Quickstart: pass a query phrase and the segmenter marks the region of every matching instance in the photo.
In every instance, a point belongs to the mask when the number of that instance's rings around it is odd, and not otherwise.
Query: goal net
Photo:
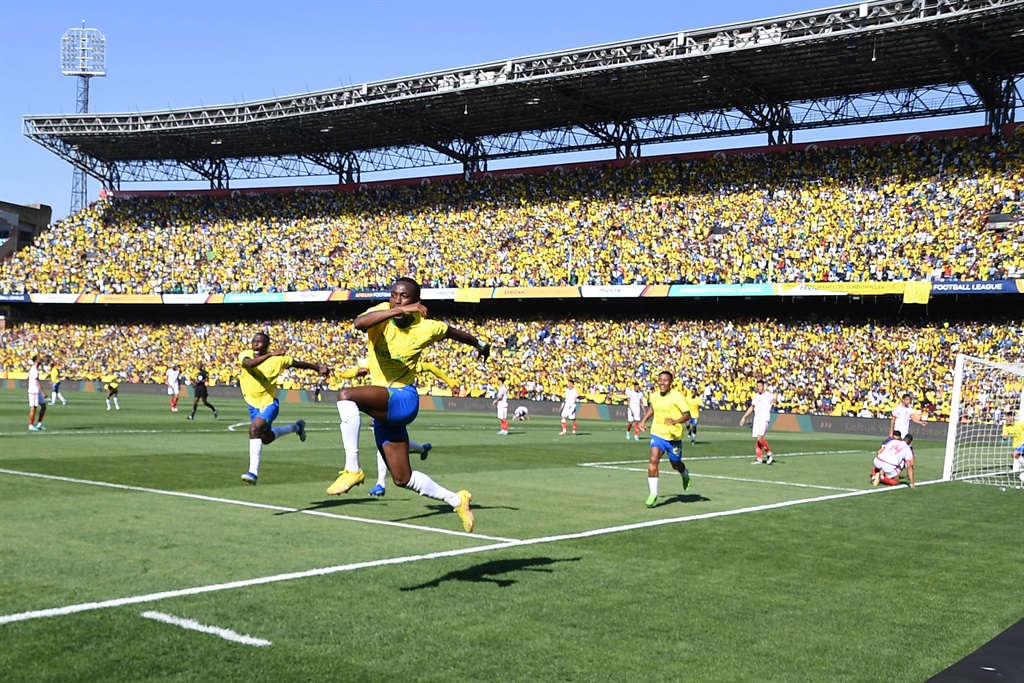
[[[1004,428],[1011,424],[1024,421],[1024,364],[1002,363],[960,354],[956,358],[953,389],[943,475],[944,480],[959,480],[1007,487],[1024,488],[1024,483],[1014,466],[1013,453],[1013,438],[1005,436]]]

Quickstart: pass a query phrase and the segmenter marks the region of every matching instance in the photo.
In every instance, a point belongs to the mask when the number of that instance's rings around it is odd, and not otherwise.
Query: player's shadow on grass
[[[317,502],[311,502],[307,507],[284,511],[276,512],[273,515],[278,516],[299,513],[303,512],[323,510],[341,506],[357,504],[373,503],[379,500],[369,496],[353,497],[343,497],[324,500]]]
[[[558,560],[547,557],[536,557],[511,560],[500,560],[481,563],[465,569],[451,572],[431,581],[418,585],[400,588],[402,592],[438,587],[442,583],[448,581],[462,581],[480,583],[493,583],[503,588],[516,584],[518,580],[508,577],[513,573],[523,571],[552,573],[553,569],[546,568],[558,562],[574,562],[583,559],[579,557]]]
[[[407,522],[439,516],[448,515],[453,515],[453,510],[450,506],[442,504],[436,504],[432,505],[428,505],[428,511],[421,514],[398,518],[392,521],[401,522]],[[501,509],[514,511],[518,511],[520,508],[509,506],[489,506],[479,505],[474,503],[471,507],[473,511]]]
[[[381,499],[370,497],[350,497],[346,496],[315,502],[311,502],[308,506],[291,510],[274,512],[273,516],[280,516],[310,511],[325,510],[341,506],[369,504],[382,505]],[[452,507],[445,505],[431,505],[425,513],[408,517],[392,520],[398,522],[405,522],[447,514],[452,514]],[[496,506],[481,506],[473,504],[473,510],[485,510],[496,509]],[[507,506],[498,506],[502,509],[517,511],[519,508]]]
[[[657,503],[654,507],[660,507],[674,503],[710,502],[710,499],[704,496],[697,494],[678,494],[668,498],[661,502]]]

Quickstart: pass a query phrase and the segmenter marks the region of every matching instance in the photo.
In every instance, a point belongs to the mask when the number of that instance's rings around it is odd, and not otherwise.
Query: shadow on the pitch
[[[550,573],[554,570],[546,567],[561,562],[574,562],[583,559],[579,557],[558,560],[547,557],[537,557],[509,560],[500,560],[481,563],[465,569],[451,572],[431,581],[422,584],[400,588],[402,592],[438,587],[442,583],[448,581],[461,581],[479,583],[492,583],[503,588],[513,585],[518,581],[508,576],[516,572],[526,571]]]
[[[365,495],[361,496],[328,499],[317,502],[312,502],[306,507],[293,510],[275,512],[273,516],[279,516],[310,511],[326,510],[343,506],[352,505],[359,505],[376,501],[375,498]]]
[[[664,505],[668,505],[674,503],[684,503],[707,502],[711,500],[704,496],[697,494],[678,494],[656,504],[654,507],[660,507]]]
[[[427,506],[427,511],[421,514],[398,518],[391,520],[397,522],[408,522],[436,517],[446,515],[454,515],[453,508],[445,504],[432,504]],[[485,510],[501,509],[515,511],[520,509],[516,507],[506,506],[490,506],[480,505],[473,503],[471,507],[474,512]]]

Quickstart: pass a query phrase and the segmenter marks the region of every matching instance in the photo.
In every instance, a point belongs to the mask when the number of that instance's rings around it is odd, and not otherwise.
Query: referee
[[[193,385],[194,391],[194,399],[191,414],[187,416],[187,420],[194,420],[195,415],[200,399],[204,405],[212,410],[215,418],[218,418],[218,412],[214,406],[208,402],[208,392],[207,383],[209,379],[208,372],[200,365],[196,374]]]

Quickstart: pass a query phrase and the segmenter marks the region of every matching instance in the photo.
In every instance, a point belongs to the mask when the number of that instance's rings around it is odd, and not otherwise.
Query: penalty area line
[[[186,629],[217,636],[225,640],[257,647],[266,647],[272,645],[271,641],[238,633],[229,629],[201,624],[195,620],[177,617],[169,614],[153,611],[141,612],[142,617]]]
[[[718,518],[865,495],[870,495],[907,487],[903,485],[897,487],[848,492],[736,509],[642,522],[573,533],[484,545],[475,547],[362,562],[196,587],[88,603],[4,615],[0,615],[0,625],[36,619],[62,616],[89,611],[157,601],[169,599],[327,575],[367,568],[404,564],[425,560],[474,554],[496,550],[587,538],[665,525]],[[919,486],[942,482],[936,480],[917,484]]]

